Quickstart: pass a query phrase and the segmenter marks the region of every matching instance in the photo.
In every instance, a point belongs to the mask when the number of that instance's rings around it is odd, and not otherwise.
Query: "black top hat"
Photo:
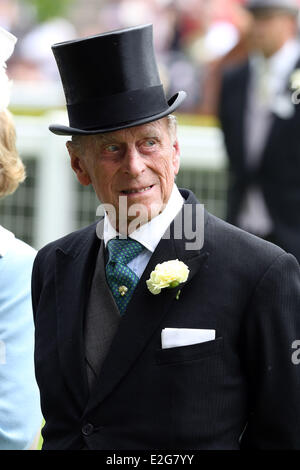
[[[82,39],[53,44],[52,48],[59,70],[65,94],[70,126],[52,125],[48,128],[54,133],[61,135],[86,135],[113,131],[146,123],[159,119],[173,112],[182,102],[187,94],[183,91],[179,91],[167,101],[158,72],[154,51],[151,24],[110,32]]]

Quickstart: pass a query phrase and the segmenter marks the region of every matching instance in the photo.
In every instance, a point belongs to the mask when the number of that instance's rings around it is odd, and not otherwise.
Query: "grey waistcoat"
[[[102,365],[110,346],[112,340],[117,330],[121,317],[119,311],[106,280],[105,269],[104,241],[102,240],[97,258],[95,270],[92,282],[88,306],[86,311],[84,336],[85,338],[85,349],[87,372],[88,380],[90,391],[99,373]]]

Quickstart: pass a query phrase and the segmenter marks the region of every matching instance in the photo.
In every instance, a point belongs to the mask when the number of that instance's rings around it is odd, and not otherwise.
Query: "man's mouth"
[[[123,190],[122,189],[121,194],[128,195],[132,194],[136,194],[143,193],[150,190],[154,185],[151,185],[146,187],[140,188],[135,188]]]

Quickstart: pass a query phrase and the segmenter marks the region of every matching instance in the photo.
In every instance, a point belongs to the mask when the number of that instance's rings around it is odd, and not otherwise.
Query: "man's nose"
[[[123,162],[123,169],[125,173],[129,174],[133,177],[137,177],[138,176],[144,171],[145,167],[145,163],[143,158],[140,154],[137,148],[133,145],[127,147]]]

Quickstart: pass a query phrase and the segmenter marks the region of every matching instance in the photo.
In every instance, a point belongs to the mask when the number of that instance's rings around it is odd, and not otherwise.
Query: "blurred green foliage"
[[[42,22],[54,17],[61,16],[65,16],[67,13],[69,8],[74,1],[75,0],[25,0],[26,2],[34,7],[36,11],[38,22]]]

